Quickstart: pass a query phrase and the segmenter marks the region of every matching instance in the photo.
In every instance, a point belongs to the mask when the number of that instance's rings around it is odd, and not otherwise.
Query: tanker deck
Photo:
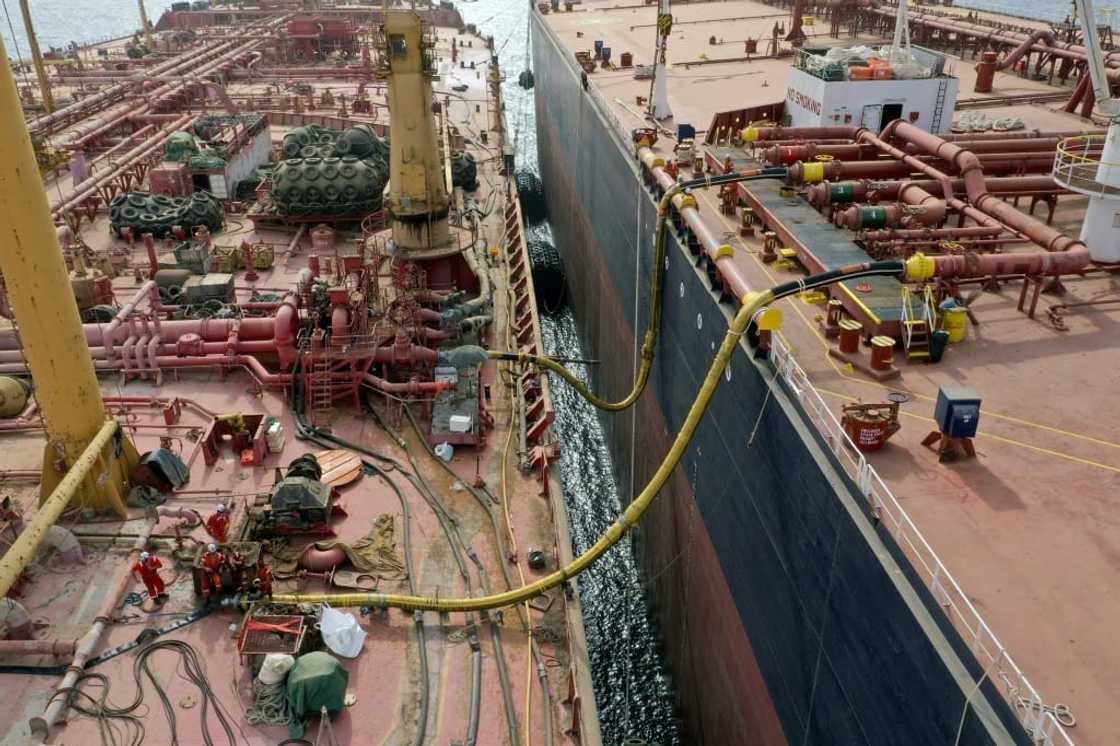
[[[911,106],[904,92],[886,95],[898,114],[841,100],[834,118],[798,128],[800,115],[822,115],[821,75],[795,76],[811,64],[785,40],[795,27],[787,9],[742,0],[674,5],[666,49],[668,102],[673,116],[654,127],[646,116],[658,9],[587,0],[569,7],[535,7],[533,32],[539,150],[548,203],[589,357],[603,360],[594,372],[598,392],[615,398],[630,389],[652,304],[662,303],[662,330],[648,392],[631,413],[604,416],[624,495],[637,492],[660,462],[742,295],[855,262],[925,253],[931,277],[918,284],[882,278],[847,283],[779,303],[785,321],[762,353],[743,344],[677,473],[642,523],[639,548],[690,743],[1030,743],[1115,743],[1120,732],[1112,701],[1120,683],[1111,622],[1116,616],[1117,531],[1108,505],[1120,472],[1114,396],[1116,265],[1091,260],[1077,238],[1088,202],[1078,162],[1095,172],[1103,126],[1073,113],[1085,107],[1075,50],[1048,56],[1033,47],[978,84],[976,43],[1005,23],[992,49],[1010,54],[1043,25],[955,8],[910,11],[912,41],[944,66],[920,83],[959,92],[956,109]],[[891,44],[893,8],[837,5],[801,27],[804,51]],[[963,384],[982,398],[973,458],[939,461],[935,412],[939,389]],[[657,200],[676,180],[786,168],[789,176],[703,188],[674,199],[663,298],[650,298]],[[880,449],[861,451],[853,441],[857,404],[874,404]],[[968,187],[948,141],[977,156],[987,193]],[[933,354],[920,336],[952,324],[951,344]],[[1019,131],[989,131],[999,117],[1024,123]],[[947,20],[964,24],[956,35],[937,28]],[[959,308],[947,319],[942,303],[951,297]]]
[[[465,600],[521,586],[571,560],[567,517],[558,480],[549,383],[527,368],[486,360],[484,347],[539,352],[540,333],[517,197],[507,167],[496,61],[484,38],[464,30],[453,8],[393,13],[399,32],[380,33],[381,12],[367,8],[321,14],[260,12],[234,26],[211,25],[229,14],[177,12],[161,21],[156,53],[140,61],[125,54],[125,42],[103,45],[110,62],[55,78],[53,115],[25,96],[51,211],[83,319],[70,362],[39,370],[28,322],[5,322],[0,334],[0,370],[24,380],[31,367],[36,393],[91,358],[105,408],[95,416],[120,423],[116,458],[130,441],[142,457],[120,510],[100,509],[83,495],[41,526],[40,471],[69,463],[43,443],[59,419],[36,394],[2,422],[5,548],[46,527],[39,550],[8,555],[0,670],[8,700],[0,719],[2,743],[235,743],[276,744],[290,737],[288,722],[305,722],[307,743],[598,744],[578,596],[557,588],[494,611],[401,611],[373,600],[376,592]],[[436,146],[425,152],[429,191],[445,189],[446,205],[424,218],[434,249],[406,250],[419,222],[398,235],[386,208],[415,211],[414,181],[398,180],[397,128],[388,111],[424,89],[400,67],[422,55],[434,89],[407,128],[430,121]],[[323,604],[271,601],[269,597],[333,592],[370,594],[352,608],[346,637],[333,638]],[[31,302],[16,292],[15,260],[5,254],[6,318],[51,297],[73,312],[66,283]],[[297,688],[293,665],[320,655]],[[163,564],[143,575],[141,549]],[[413,36],[412,17],[424,19],[423,35]],[[154,572],[168,596],[145,584]],[[5,388],[7,406],[26,391]],[[416,177],[417,150],[406,157]]]

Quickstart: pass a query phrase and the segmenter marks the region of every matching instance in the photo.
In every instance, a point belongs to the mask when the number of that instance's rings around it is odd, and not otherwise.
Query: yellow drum
[[[948,342],[953,343],[961,342],[967,338],[967,332],[968,318],[966,309],[962,307],[953,307],[944,311],[943,318],[943,327],[948,333]]]

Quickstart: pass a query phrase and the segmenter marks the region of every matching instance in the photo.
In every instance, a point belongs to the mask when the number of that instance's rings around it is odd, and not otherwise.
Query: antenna
[[[657,29],[657,38],[653,79],[651,83],[651,92],[646,116],[658,121],[671,118],[673,114],[668,101],[666,55],[668,38],[672,27],[672,17],[670,11],[670,0],[658,0]]]
[[[906,59],[911,56],[911,47],[909,27],[908,23],[907,0],[899,0],[891,49],[890,50],[889,59],[893,62],[899,55],[900,50],[904,50]]]

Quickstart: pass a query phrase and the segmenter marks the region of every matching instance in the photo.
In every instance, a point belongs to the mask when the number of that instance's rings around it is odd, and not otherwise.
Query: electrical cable
[[[297,437],[310,441],[325,449],[340,447],[371,458],[375,458],[404,474],[404,468],[396,460],[314,428],[307,421],[303,411],[302,377],[293,374],[292,409],[297,427]],[[412,555],[411,532],[411,511],[408,501],[400,487],[382,467],[362,458],[363,471],[379,478],[389,486],[397,497],[402,511],[402,542],[407,585],[410,593],[415,594],[415,573]],[[418,649],[419,667],[420,708],[417,731],[412,746],[423,746],[426,739],[426,731],[430,708],[430,675],[426,647],[427,642],[423,613],[415,613],[414,618]],[[293,373],[298,375],[299,361]]]
[[[337,607],[368,606],[381,609],[426,610],[445,612],[462,612],[501,608],[521,603],[567,582],[581,573],[610,549],[640,520],[683,457],[716,391],[742,336],[750,330],[757,314],[776,300],[794,295],[802,290],[823,287],[838,281],[874,276],[906,277],[908,264],[900,261],[881,261],[853,265],[812,276],[802,281],[790,282],[746,296],[732,321],[669,451],[649,481],[618,518],[592,546],[570,563],[535,582],[510,591],[472,598],[439,598],[380,593],[298,594],[273,594],[273,602],[282,604],[327,603]]]
[[[159,699],[170,729],[169,746],[179,746],[176,709],[150,665],[151,656],[165,650],[178,654],[180,675],[197,688],[200,694],[199,713],[203,743],[207,746],[215,746],[209,727],[209,716],[212,709],[229,744],[237,742],[233,726],[234,719],[217,698],[206,677],[201,658],[195,649],[186,642],[178,640],[166,640],[152,643],[138,653],[133,663],[133,674],[136,690],[133,701],[123,707],[112,707],[108,701],[111,680],[106,674],[86,673],[79,676],[73,687],[57,690],[51,698],[65,695],[67,706],[83,714],[97,719],[103,743],[112,746],[118,745],[114,722],[121,722],[136,735],[128,744],[138,746],[144,741],[144,727],[139,717],[133,714],[144,702],[144,680],[148,679]],[[82,684],[93,681],[101,685],[101,695],[96,698],[81,690]],[[90,704],[79,704],[79,698]]]

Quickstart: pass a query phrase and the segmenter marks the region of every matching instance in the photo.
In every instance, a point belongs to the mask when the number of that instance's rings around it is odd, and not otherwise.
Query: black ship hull
[[[768,362],[755,360],[745,346],[740,349],[680,467],[641,524],[637,544],[654,615],[664,637],[665,658],[674,677],[688,744],[977,744],[1030,742],[1006,704],[984,673],[862,497]],[[591,92],[584,91],[574,59],[535,13],[533,39],[539,158],[550,216],[588,356],[602,361],[594,370],[596,389],[615,398],[629,391],[637,364],[636,346],[647,323],[655,198],[642,182],[632,150]],[[729,307],[721,305],[704,271],[675,236],[670,245],[663,309],[663,329],[650,386],[634,410],[604,418],[624,500],[637,493],[655,471],[684,417],[728,325]]]

